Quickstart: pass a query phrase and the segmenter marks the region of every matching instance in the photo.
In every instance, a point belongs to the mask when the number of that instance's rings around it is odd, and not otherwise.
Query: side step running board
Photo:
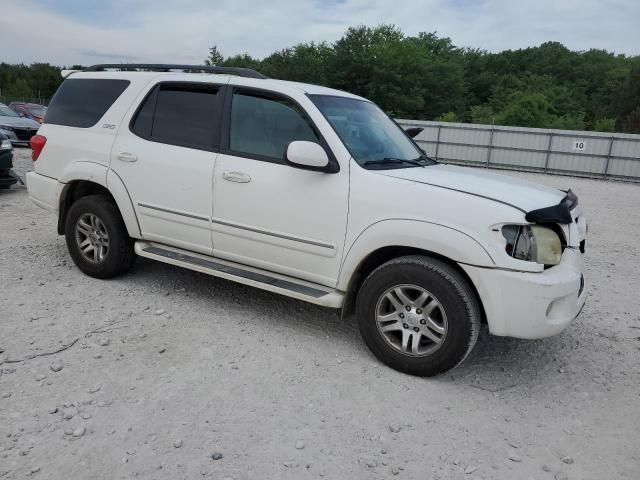
[[[306,301],[312,303],[333,308],[341,308],[344,300],[344,294],[336,290],[317,284],[242,265],[224,260],[210,257],[168,246],[144,241],[136,241],[135,246],[135,252],[140,256],[156,260],[214,276],[223,278]]]

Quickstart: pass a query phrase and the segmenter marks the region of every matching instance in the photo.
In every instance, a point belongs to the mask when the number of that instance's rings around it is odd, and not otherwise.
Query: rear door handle
[[[233,171],[225,171],[222,175],[225,180],[237,183],[248,183],[252,180],[250,176],[241,172]]]
[[[117,154],[117,158],[122,161],[129,162],[134,162],[138,159],[136,155],[129,152],[120,152]]]

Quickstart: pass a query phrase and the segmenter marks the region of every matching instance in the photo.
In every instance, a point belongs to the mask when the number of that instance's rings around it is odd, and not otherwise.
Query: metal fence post
[[[491,128],[490,135],[487,152],[486,162],[485,167],[489,169],[492,147],[494,131],[494,126],[492,123]]]
[[[436,160],[438,160],[438,153],[440,141],[440,137],[442,125],[438,125],[436,142],[435,159]]]
[[[607,155],[606,160],[605,167],[603,173],[603,178],[607,177],[610,161],[613,145],[615,140],[614,136],[610,137],[610,141]]]
[[[554,134],[553,133],[549,133],[549,138],[547,147],[544,171],[546,174],[548,171],[548,167],[550,159],[550,156],[552,152],[551,148],[552,148]]]

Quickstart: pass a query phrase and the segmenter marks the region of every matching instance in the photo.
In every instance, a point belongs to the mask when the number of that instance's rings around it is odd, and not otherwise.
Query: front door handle
[[[252,180],[250,176],[241,172],[233,171],[225,171],[222,175],[225,180],[237,183],[248,183]]]
[[[120,152],[117,154],[117,158],[122,161],[129,162],[134,162],[138,159],[136,155],[129,152]]]

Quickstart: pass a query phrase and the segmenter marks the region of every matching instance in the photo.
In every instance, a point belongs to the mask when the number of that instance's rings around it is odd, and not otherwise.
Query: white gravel
[[[343,323],[332,311],[204,275],[141,259],[130,274],[107,282],[83,276],[68,258],[63,238],[56,235],[54,218],[29,202],[24,186],[0,192],[0,479],[45,478],[239,479],[376,478],[439,479],[640,479],[640,213],[640,185],[562,177],[516,174],[576,191],[591,222],[586,257],[591,293],[580,318],[562,335],[544,340],[528,341],[491,337],[484,330],[472,356],[455,372],[432,380],[406,376],[379,364],[365,348],[352,319]],[[22,175],[29,165],[26,150],[17,150],[16,168]]]

